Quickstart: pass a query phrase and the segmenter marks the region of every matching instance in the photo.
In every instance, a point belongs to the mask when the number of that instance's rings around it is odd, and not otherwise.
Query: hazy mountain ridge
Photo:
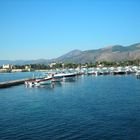
[[[57,58],[48,60],[47,59],[29,60],[17,60],[13,61],[7,60],[0,60],[0,65],[5,64],[16,64],[20,65],[27,64],[36,64],[34,63],[41,64],[47,64],[53,62],[64,62],[81,63],[91,62],[100,61],[118,61],[129,60],[140,59],[140,43],[136,43],[129,46],[125,46],[117,45],[109,46],[104,48],[93,50],[87,50],[83,51],[79,50],[74,50]]]
[[[52,61],[45,59],[38,59],[36,60],[0,60],[0,65],[6,64],[19,65],[32,64],[47,64]]]
[[[140,43],[136,43],[138,44],[134,44],[129,46],[124,47],[126,46],[116,45],[107,47],[95,50],[91,50],[81,51],[80,54],[76,55],[73,55],[73,57],[71,53],[70,52],[71,56],[70,58],[69,56],[69,59],[65,59],[64,55],[55,60],[58,60],[63,62],[67,62],[84,63],[88,62],[103,61],[118,61],[129,60],[140,59]],[[68,55],[67,57],[68,58]]]

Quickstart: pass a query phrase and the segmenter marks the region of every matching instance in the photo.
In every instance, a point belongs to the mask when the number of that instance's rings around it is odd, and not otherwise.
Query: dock
[[[30,78],[31,79],[25,79],[15,80],[3,82],[0,82],[0,88],[7,88],[12,86],[16,86],[21,84],[25,84],[23,83],[27,80],[34,80]]]

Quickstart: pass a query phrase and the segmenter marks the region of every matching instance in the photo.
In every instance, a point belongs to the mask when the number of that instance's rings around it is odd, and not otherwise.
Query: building
[[[9,69],[10,71],[13,67],[13,65],[9,64],[3,64],[2,68],[5,69]]]
[[[50,67],[51,68],[56,65],[56,63],[53,63],[49,64]]]
[[[25,67],[25,71],[31,71],[31,66],[30,65],[26,65]]]

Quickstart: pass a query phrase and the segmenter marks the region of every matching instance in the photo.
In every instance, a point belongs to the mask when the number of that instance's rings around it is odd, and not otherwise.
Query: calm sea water
[[[74,140],[116,140],[140,140],[140,80],[135,78],[134,76],[101,76],[97,77],[91,76],[87,76],[83,77],[78,77],[75,81],[67,82],[60,84],[54,85],[54,87],[49,86],[38,88],[27,88],[23,85],[9,88],[5,89],[0,89],[0,140]]]
[[[0,82],[2,82],[14,80],[28,78],[32,78],[34,76],[42,76],[43,73],[39,72],[16,72],[14,73],[0,73]]]

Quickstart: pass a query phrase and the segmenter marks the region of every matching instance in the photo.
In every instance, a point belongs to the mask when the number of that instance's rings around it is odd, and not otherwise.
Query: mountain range
[[[140,59],[140,43],[136,43],[128,46],[117,45],[109,46],[104,48],[93,50],[87,50],[83,51],[79,50],[74,50],[57,58],[48,60],[47,59],[29,60],[17,60],[13,61],[7,60],[0,60],[0,65],[5,64],[16,64],[20,65],[27,64],[47,64],[53,62],[65,62],[70,63],[68,62],[75,63],[84,63],[88,62],[105,61],[120,61],[129,60]]]

